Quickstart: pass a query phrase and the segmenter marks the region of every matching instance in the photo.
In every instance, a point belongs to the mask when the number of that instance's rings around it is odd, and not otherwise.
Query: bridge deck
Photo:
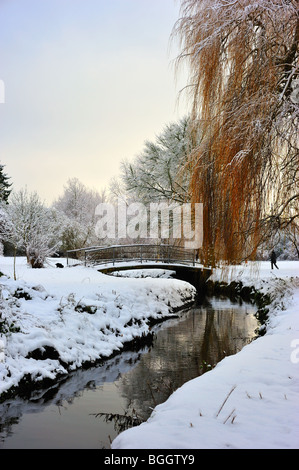
[[[70,259],[74,259],[83,261],[85,265],[115,264],[116,263],[133,261],[142,263],[145,261],[171,263],[183,263],[189,265],[193,265],[197,264],[197,255],[196,250],[186,249],[179,246],[163,245],[165,244],[157,245],[133,244],[131,245],[121,245],[93,247],[83,248],[75,250],[70,250],[67,252],[68,264]]]
[[[211,268],[204,267],[197,260],[197,254],[195,250],[188,250],[182,247],[167,245],[148,245],[136,244],[134,245],[118,245],[106,247],[91,247],[68,251],[68,264],[71,259],[79,260],[86,265],[92,265],[99,271],[103,273],[108,274],[114,271],[137,269],[163,269],[175,271],[175,277],[191,283],[197,288],[202,288],[212,272]]]

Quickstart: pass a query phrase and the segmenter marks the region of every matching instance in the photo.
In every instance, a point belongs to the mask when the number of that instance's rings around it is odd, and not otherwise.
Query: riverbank
[[[20,392],[25,393],[35,387],[43,386],[63,375],[78,368],[103,360],[124,349],[126,345],[146,337],[150,332],[152,323],[174,316],[176,312],[195,300],[196,291],[190,284],[170,278],[167,272],[159,271],[152,274],[156,277],[139,279],[111,277],[100,273],[95,269],[81,266],[60,269],[55,266],[57,260],[51,259],[44,269],[33,269],[27,266],[25,258],[17,258],[16,273],[17,280],[13,281],[13,259],[1,257],[0,262],[0,309],[0,396],[1,400]]]
[[[229,273],[225,270],[215,270],[211,280],[220,284],[238,282],[249,289],[253,286],[258,291],[272,300],[268,308],[265,334],[246,346],[237,354],[225,358],[212,370],[184,385],[171,395],[166,402],[156,407],[148,421],[119,435],[112,443],[112,449],[288,449],[299,448],[299,262],[283,261],[279,263],[279,270],[271,271],[268,263],[260,263],[258,271],[256,264],[237,266]]]

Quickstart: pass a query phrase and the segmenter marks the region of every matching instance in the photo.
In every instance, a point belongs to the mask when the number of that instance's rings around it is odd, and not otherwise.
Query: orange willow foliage
[[[191,154],[188,168],[193,168],[190,188],[193,202],[202,202],[204,206],[204,261],[209,262],[221,259],[233,262],[249,257],[254,257],[258,244],[273,227],[273,221],[279,227],[298,216],[298,151],[298,102],[293,99],[298,76],[299,4],[298,0],[182,0],[181,16],[174,29],[174,35],[180,38],[182,48],[177,65],[187,61],[190,79],[188,88],[192,101],[192,115],[193,131],[201,130],[201,142]]]

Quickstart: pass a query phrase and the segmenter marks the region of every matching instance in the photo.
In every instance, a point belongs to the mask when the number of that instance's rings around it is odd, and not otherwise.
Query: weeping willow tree
[[[200,127],[202,139],[189,156],[188,172],[192,168],[190,188],[193,202],[202,202],[204,206],[204,261],[226,260],[232,262],[253,258],[260,243],[277,230],[295,222],[299,214],[298,163],[299,85],[298,80],[299,0],[182,0],[180,17],[174,28],[173,35],[179,37],[181,49],[176,65],[186,64],[189,72],[189,82],[187,86],[192,105],[192,123],[194,131]]]

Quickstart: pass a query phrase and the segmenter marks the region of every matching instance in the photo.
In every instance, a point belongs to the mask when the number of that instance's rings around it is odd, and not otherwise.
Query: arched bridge
[[[116,271],[135,269],[155,269],[159,268],[174,271],[176,273],[174,277],[189,282],[197,288],[203,290],[206,281],[212,273],[212,269],[203,266],[198,262],[196,250],[186,249],[184,247],[161,244],[160,245],[148,244],[134,244],[130,245],[97,246],[67,251],[67,263],[69,266],[79,261],[85,265],[93,266],[101,272],[107,274]]]

